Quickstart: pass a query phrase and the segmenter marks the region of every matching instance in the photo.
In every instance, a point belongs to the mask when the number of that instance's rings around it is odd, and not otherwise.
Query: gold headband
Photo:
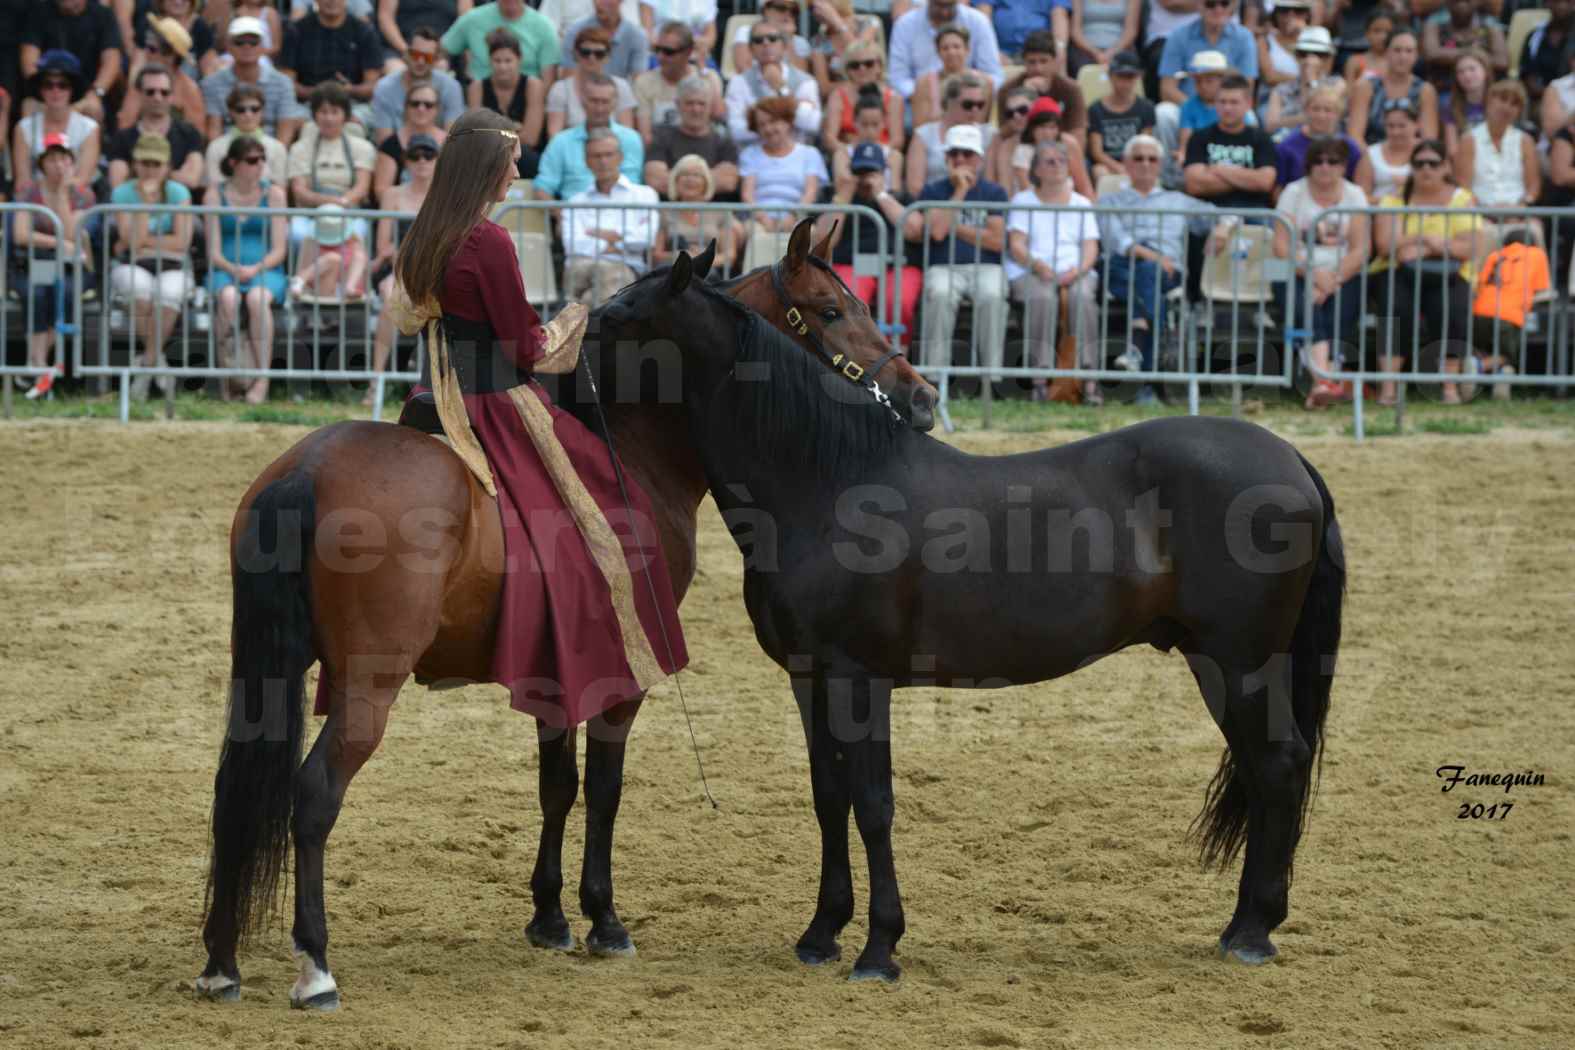
[[[517,142],[519,138],[518,132],[512,130],[495,128],[469,128],[450,134],[450,139],[473,133],[494,133]]]

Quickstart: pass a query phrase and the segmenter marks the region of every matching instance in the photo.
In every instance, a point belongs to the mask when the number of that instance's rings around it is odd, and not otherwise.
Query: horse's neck
[[[680,409],[609,405],[606,410],[607,424],[620,461],[649,497],[661,537],[676,600],[681,600],[693,575],[698,508],[707,491],[707,480],[700,460],[693,447],[686,420]]]

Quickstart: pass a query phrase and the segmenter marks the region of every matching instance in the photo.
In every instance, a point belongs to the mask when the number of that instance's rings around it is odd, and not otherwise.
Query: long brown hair
[[[1457,78],[1457,70],[1461,63],[1467,59],[1476,60],[1485,73],[1482,90],[1484,107],[1491,82],[1493,66],[1489,56],[1479,48],[1471,47],[1459,51],[1451,68],[1450,79],[1450,106],[1454,124],[1462,135],[1468,130],[1467,108],[1468,102]]]
[[[455,122],[440,150],[431,186],[413,223],[401,245],[395,264],[396,278],[414,304],[440,297],[448,264],[461,242],[486,214],[505,175],[513,168],[513,150],[518,139],[498,132],[517,132],[516,123],[486,108],[469,111]]]

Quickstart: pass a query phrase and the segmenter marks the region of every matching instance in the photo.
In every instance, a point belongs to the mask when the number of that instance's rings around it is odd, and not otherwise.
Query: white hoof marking
[[[319,969],[309,954],[297,948],[293,951],[300,965],[300,975],[291,990],[290,997],[293,1004],[302,1004],[319,996],[337,991],[337,985],[330,972]]]

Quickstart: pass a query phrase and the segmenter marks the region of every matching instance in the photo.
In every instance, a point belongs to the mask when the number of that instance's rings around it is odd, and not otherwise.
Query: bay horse
[[[503,562],[498,508],[449,447],[407,426],[347,421],[316,430],[265,468],[246,492],[235,514],[230,539],[233,596],[232,671],[228,724],[215,781],[203,938],[208,955],[196,989],[209,999],[239,998],[238,946],[278,903],[286,855],[293,840],[295,859],[294,947],[302,970],[289,996],[293,1006],[331,1010],[340,1000],[328,963],[323,881],[325,844],[352,778],[379,746],[394,701],[412,673],[421,685],[486,680],[494,644]],[[771,312],[818,368],[890,415],[903,411],[912,425],[930,426],[936,393],[883,339],[863,305],[826,265],[829,238],[812,247],[812,223],[800,223],[769,281],[744,281],[741,291],[758,299],[768,292],[778,297]],[[650,497],[677,600],[681,600],[693,576],[697,509],[707,489],[680,404],[632,396],[610,386],[602,392],[607,430],[627,473]],[[585,776],[587,829],[579,899],[592,928],[585,942],[594,954],[630,954],[634,946],[613,905],[610,857],[627,735],[641,701],[621,703],[589,726]],[[526,935],[533,945],[568,950],[575,942],[560,903],[562,837],[578,788],[575,734],[538,726],[542,830],[531,882],[534,910]],[[315,661],[326,683],[327,718],[303,764],[305,673]],[[567,381],[555,400],[602,434],[594,402]]]
[[[972,456],[887,420],[876,405],[829,396],[824,374],[756,316],[696,281],[687,255],[671,266],[629,285],[598,311],[601,346],[635,336],[671,340],[681,347],[683,399],[703,472],[725,521],[766,520],[769,529],[731,529],[745,561],[744,598],[760,645],[787,673],[805,725],[815,812],[821,831],[821,870],[816,910],[796,949],[801,960],[815,965],[840,958],[837,937],[854,912],[847,823],[850,809],[864,844],[870,875],[869,932],[851,976],[895,980],[901,971],[892,954],[905,929],[890,835],[894,813],[890,732],[891,691],[908,686],[996,687],[1053,680],[1129,645],[1181,651],[1227,744],[1193,830],[1205,864],[1228,865],[1246,848],[1235,911],[1218,940],[1222,957],[1264,963],[1277,953],[1269,935],[1287,916],[1293,857],[1307,816],[1339,645],[1345,577],[1342,541],[1331,495],[1319,473],[1291,445],[1254,424],[1216,418],[1161,418],[1044,451],[997,457]],[[621,361],[604,352],[597,359],[608,373]]]

